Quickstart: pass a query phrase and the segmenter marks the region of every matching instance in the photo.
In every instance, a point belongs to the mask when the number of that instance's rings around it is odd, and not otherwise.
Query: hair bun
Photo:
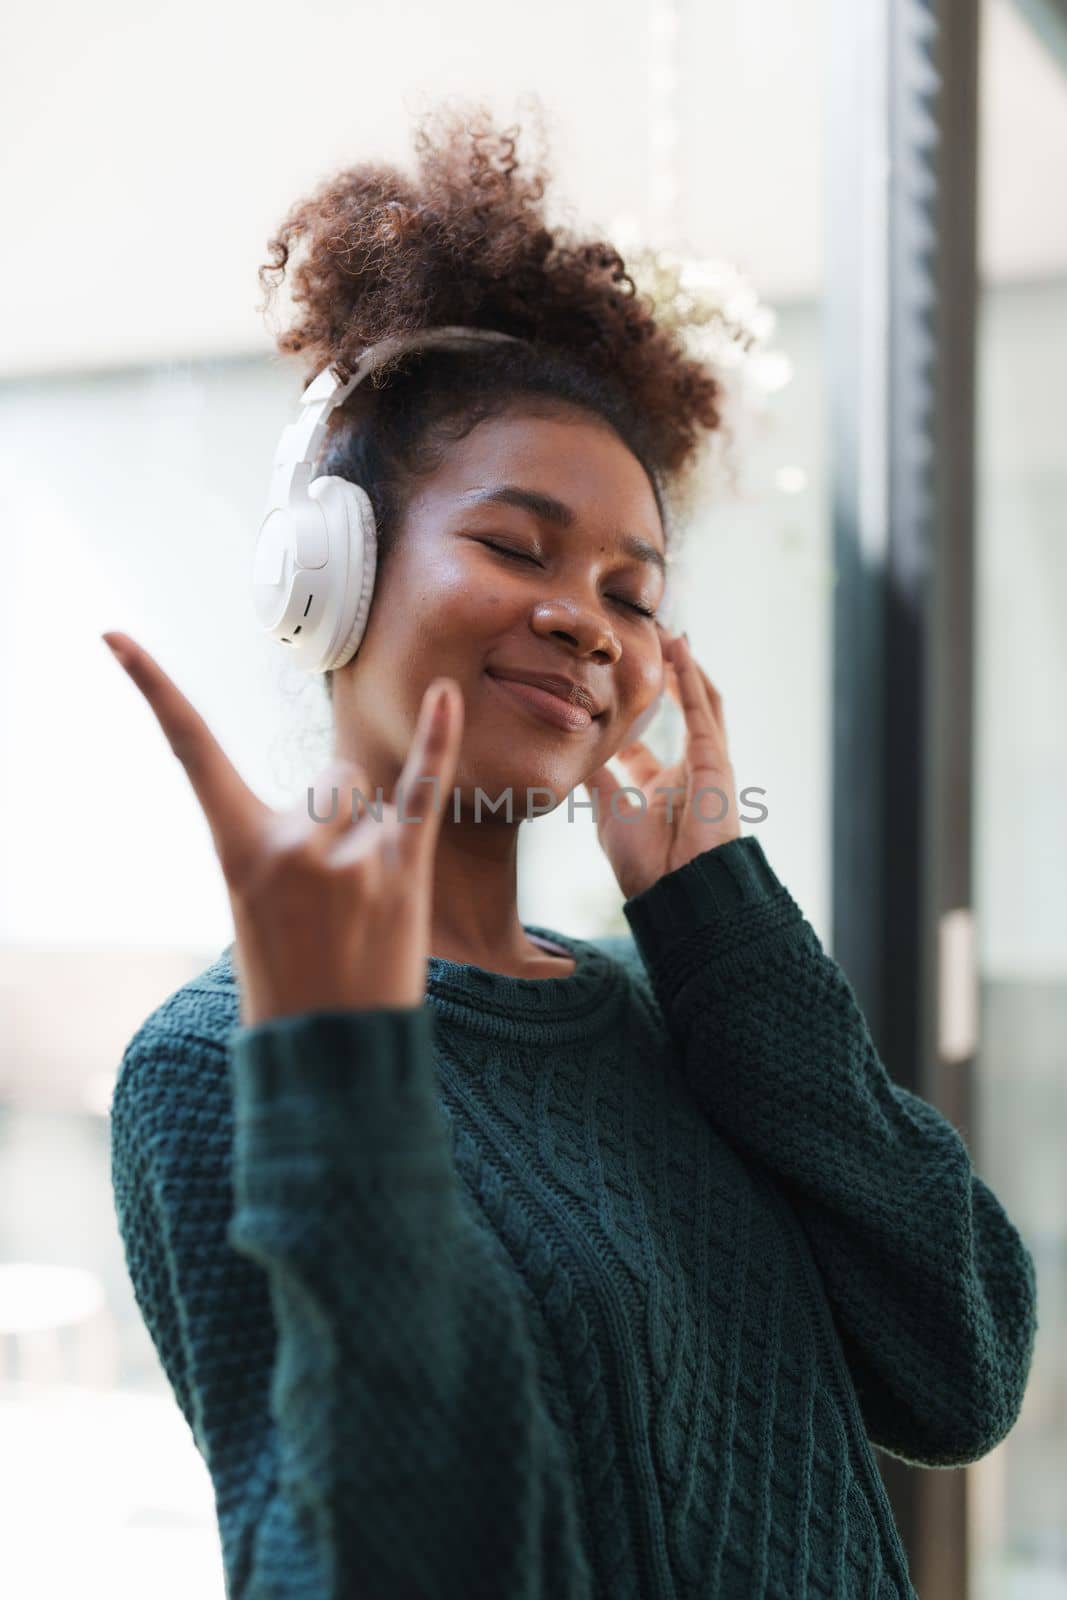
[[[626,398],[632,413],[642,418],[653,466],[668,481],[679,479],[695,458],[704,434],[720,426],[721,387],[711,368],[689,354],[677,332],[656,323],[654,303],[638,294],[621,255],[609,242],[547,225],[543,207],[550,172],[543,156],[530,164],[516,157],[518,126],[498,130],[487,107],[444,103],[420,117],[414,133],[415,171],[411,177],[386,164],[368,162],[340,170],[292,208],[268,243],[269,260],[258,269],[266,311],[288,273],[294,313],[289,327],[275,337],[281,354],[304,356],[310,376],[330,363],[351,374],[363,350],[392,334],[441,325],[476,326],[520,335],[539,348],[580,362]],[[354,392],[385,382],[399,355]],[[532,97],[542,141],[544,115]]]

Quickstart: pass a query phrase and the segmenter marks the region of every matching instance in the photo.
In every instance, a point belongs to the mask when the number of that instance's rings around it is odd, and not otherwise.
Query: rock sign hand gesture
[[[336,758],[315,780],[315,819],[306,803],[279,814],[262,802],[244,782],[197,711],[147,651],[122,632],[101,635],[148,702],[187,775],[208,823],[227,885],[233,916],[243,1026],[312,1010],[418,1006],[424,999],[430,937],[434,859],[445,794],[451,792],[463,728],[463,694],[454,679],[435,678],[423,697],[415,735],[392,801],[383,800],[381,821],[360,802],[354,812],[352,787],[368,793],[368,779],[359,764]],[[338,788],[337,806],[331,804],[332,787]]]

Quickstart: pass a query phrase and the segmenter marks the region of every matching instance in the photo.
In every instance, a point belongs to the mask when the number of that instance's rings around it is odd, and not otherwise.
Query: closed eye
[[[536,565],[540,565],[535,558],[526,553],[510,548],[489,540],[480,540],[479,542],[491,549],[498,551],[503,554],[522,560],[532,562]]]
[[[537,559],[526,552],[522,552],[490,540],[483,539],[478,541],[487,547],[504,555],[539,566]],[[621,596],[612,597],[620,604],[644,617],[651,619],[655,618],[655,610],[639,603],[630,601]]]

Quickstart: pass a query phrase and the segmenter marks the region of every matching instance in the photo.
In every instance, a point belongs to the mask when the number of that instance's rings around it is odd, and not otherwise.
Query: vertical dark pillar
[[[827,316],[835,567],[833,706],[833,947],[865,1010],[880,1054],[894,1080],[922,1095],[968,1133],[975,981],[971,903],[973,600],[978,0],[835,0],[827,132]],[[962,1600],[967,1592],[965,1470],[918,1469],[877,1453],[921,1600]]]

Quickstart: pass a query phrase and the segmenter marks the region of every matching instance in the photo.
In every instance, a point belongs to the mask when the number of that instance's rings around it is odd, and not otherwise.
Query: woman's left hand
[[[597,803],[597,832],[625,897],[629,899],[703,852],[741,836],[734,775],[728,755],[721,696],[691,654],[687,641],[681,635],[662,640],[668,691],[684,711],[687,733],[685,752],[675,765],[662,766],[649,748],[640,741],[616,752],[631,777],[628,785],[621,785],[606,765],[593,772],[583,784]],[[640,790],[644,804],[636,796],[622,792],[628,788]]]

